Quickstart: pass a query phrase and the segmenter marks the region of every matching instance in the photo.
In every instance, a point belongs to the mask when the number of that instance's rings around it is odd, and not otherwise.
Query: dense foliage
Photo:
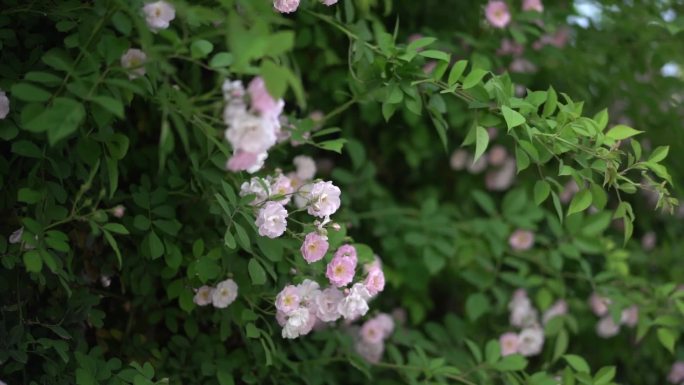
[[[673,0],[534,1],[409,0],[175,0],[148,2],[133,0],[4,0],[0,12],[0,209],[2,213],[0,248],[0,384],[281,384],[424,383],[501,384],[656,384],[684,382],[684,349],[677,345],[684,327],[684,268],[679,184],[684,176],[678,157],[684,149],[681,132],[684,2]]]

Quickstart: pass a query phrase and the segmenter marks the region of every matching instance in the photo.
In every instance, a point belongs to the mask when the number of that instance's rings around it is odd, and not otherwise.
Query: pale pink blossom
[[[291,13],[296,11],[299,6],[300,0],[274,0],[273,5],[276,10],[281,13]]]
[[[297,290],[299,291],[300,301],[300,305],[306,307],[310,307],[314,305],[314,301],[316,297],[320,294],[320,285],[315,281],[308,279],[304,279],[303,282],[296,286]]]
[[[212,303],[214,307],[219,308],[225,308],[234,302],[237,297],[238,291],[238,287],[234,280],[230,279],[226,279],[218,284],[212,293]]]
[[[313,184],[309,194],[308,213],[313,216],[324,218],[334,214],[339,208],[341,203],[340,196],[341,192],[339,188],[331,183],[333,182],[325,182],[321,181]]]
[[[279,173],[276,177],[270,179],[270,197],[279,196],[281,197],[275,201],[283,205],[284,205],[290,202],[292,194],[294,193],[294,189],[291,180],[287,176]]]
[[[590,306],[595,315],[602,317],[608,313],[608,307],[611,303],[611,300],[609,298],[603,297],[594,292],[590,295],[589,302]]]
[[[269,188],[270,183],[265,179],[258,177],[252,177],[249,182],[243,182],[240,189],[239,195],[242,197],[252,194],[256,195],[254,199],[250,204],[254,206],[259,204],[263,202],[268,198],[270,194]]]
[[[225,79],[222,85],[222,90],[223,96],[225,101],[229,103],[235,101],[244,102],[241,100],[245,97],[246,93],[244,86],[241,80],[237,80],[233,81],[229,79]]]
[[[286,219],[288,215],[287,211],[282,204],[275,202],[266,202],[262,208],[260,209],[256,220],[256,225],[259,227],[258,231],[261,236],[265,236],[271,238],[276,238],[280,236],[285,232],[287,224]]]
[[[381,360],[384,349],[384,342],[374,343],[376,344],[369,343],[363,340],[364,339],[360,339],[355,343],[355,348],[358,354],[362,356],[365,360],[371,363],[377,363]]]
[[[423,73],[428,74],[430,74],[435,69],[437,65],[437,61],[431,61],[428,61],[422,68]]]
[[[4,91],[0,89],[0,120],[5,119],[9,113],[10,111],[10,103],[9,99]]]
[[[213,291],[215,290],[211,287],[205,285],[198,288],[192,301],[199,306],[204,306],[208,305],[212,303]]]
[[[385,313],[379,313],[374,319],[378,321],[381,329],[383,332],[383,339],[387,338],[393,333],[395,326],[394,319],[389,315]]]
[[[538,323],[538,312],[533,306],[527,295],[526,291],[523,289],[517,289],[514,293],[508,305],[508,309],[510,310],[510,316],[509,321],[512,326],[521,327],[527,327],[532,326]]]
[[[654,249],[656,245],[657,239],[656,233],[652,231],[650,231],[643,235],[643,236],[641,240],[641,244],[643,249],[646,251],[650,251]]]
[[[493,191],[504,191],[511,187],[511,186],[515,180],[516,172],[516,161],[512,158],[508,158],[504,160],[504,164],[498,169],[488,171],[485,177],[485,184],[488,190]]]
[[[260,164],[259,159],[259,154],[238,150],[228,159],[226,167],[229,171],[235,172],[242,171],[246,171]]]
[[[534,233],[528,230],[518,229],[513,232],[509,238],[509,244],[513,250],[518,251],[522,251],[529,250],[533,246],[535,238]]]
[[[250,97],[250,105],[252,109],[257,112],[260,116],[273,118],[277,119],[283,111],[284,105],[284,101],[281,99],[275,100],[268,91],[263,78],[259,77],[253,78],[248,86],[247,91]]]
[[[313,183],[304,183],[301,181],[297,180],[294,186],[295,190],[294,199],[295,206],[299,209],[306,207],[309,203],[310,195],[313,185]],[[291,173],[291,180],[296,180],[292,176],[294,175],[296,178],[296,174]]]
[[[679,384],[684,381],[684,361],[676,361],[672,366],[670,371],[668,375],[668,382],[675,384]]]
[[[570,179],[564,186],[564,188],[559,197],[561,202],[564,203],[568,203],[579,190],[579,186],[577,184],[574,179]]]
[[[633,305],[623,310],[621,314],[621,318],[620,322],[625,325],[631,328],[635,327],[638,323],[639,317],[639,308],[635,305]]]
[[[355,272],[356,263],[352,258],[344,256],[335,256],[327,266],[326,272],[326,276],[329,280],[331,284],[337,287],[342,287],[347,285],[352,282]]]
[[[524,50],[524,46],[518,43],[507,38],[501,40],[501,45],[499,49],[497,49],[497,55],[501,56],[508,55],[519,56],[523,54]]]
[[[509,70],[513,73],[533,73],[537,72],[537,66],[528,60],[523,58],[515,58],[509,66]]]
[[[556,302],[549,308],[544,312],[542,318],[542,322],[544,325],[549,322],[553,318],[560,316],[568,314],[568,306],[566,301],[561,299]]]
[[[467,171],[472,174],[478,174],[485,170],[486,169],[488,164],[485,156],[481,156],[477,161],[473,162],[474,157],[469,155],[467,162]]]
[[[376,268],[369,271],[365,280],[364,284],[372,297],[376,295],[384,290],[385,282],[384,272],[380,268]]]
[[[523,11],[530,11],[543,12],[543,5],[541,1],[542,0],[523,0],[523,4],[522,7]]]
[[[304,258],[309,264],[320,260],[324,257],[329,247],[329,244],[326,236],[321,235],[316,232],[311,232],[305,236],[305,238],[300,250]]]
[[[331,6],[337,3],[339,1],[337,0],[321,0],[321,3],[327,6]]]
[[[501,335],[499,339],[501,355],[505,356],[517,353],[518,349],[518,335],[513,332],[508,332]]]
[[[265,117],[261,117],[250,114],[246,114],[238,119],[233,119],[225,133],[225,137],[230,143],[235,152],[240,150],[252,153],[259,154],[268,150],[276,143],[279,126],[275,120]]]
[[[311,157],[304,155],[300,155],[293,158],[293,163],[296,168],[296,174],[299,179],[303,181],[310,180],[315,176],[316,170],[316,166],[315,161]]]
[[[597,323],[596,327],[596,331],[599,336],[603,338],[609,338],[614,336],[618,334],[620,329],[620,325],[616,323],[610,315],[606,315]]]
[[[374,258],[372,262],[367,263],[363,265],[363,269],[366,274],[370,272],[371,270],[376,269],[382,269],[382,262],[379,256],[374,254]]]
[[[344,294],[338,289],[333,287],[329,287],[321,291],[318,296],[314,299],[316,311],[316,315],[321,321],[328,322],[336,321],[341,315],[338,309],[340,304],[344,298]]]
[[[112,210],[112,215],[117,218],[123,218],[123,217],[125,214],[126,209],[125,206],[121,205],[116,205]]]
[[[538,355],[542,350],[544,342],[544,333],[542,329],[538,327],[530,327],[522,330],[518,336],[518,353],[524,356],[531,356]]]
[[[357,254],[357,252],[354,246],[347,244],[344,245],[340,246],[336,251],[334,255],[334,257],[346,257],[350,258],[353,262],[355,267],[358,261]]]
[[[489,165],[496,167],[502,165],[508,158],[508,153],[505,147],[501,145],[495,145],[487,152],[487,157]]]
[[[160,30],[166,29],[169,27],[170,23],[175,17],[175,9],[172,5],[165,1],[157,1],[155,2],[145,4],[143,8],[143,12],[145,15],[145,19],[148,26],[151,31],[156,33]]]
[[[488,21],[493,27],[501,29],[506,27],[511,21],[511,16],[507,5],[504,1],[496,0],[490,0],[485,9],[485,14]]]
[[[299,307],[286,316],[286,321],[282,331],[282,338],[292,339],[308,334],[312,329],[315,322],[315,315],[311,314],[310,309]]]
[[[146,55],[141,49],[131,48],[126,51],[122,56],[120,61],[122,67],[128,70],[128,76],[131,80],[141,76],[144,76],[146,72],[144,65],[147,59]]]
[[[403,325],[407,322],[407,313],[405,309],[403,308],[398,307],[393,309],[391,313],[393,318],[398,324]]]
[[[290,285],[286,285],[280,292],[276,297],[276,301],[275,303],[276,309],[286,315],[288,315],[300,307],[301,298],[300,295],[300,290],[296,286]]]
[[[363,324],[360,331],[360,336],[365,342],[373,344],[381,342],[384,340],[385,332],[383,328],[382,323],[376,319],[370,319]]]
[[[369,308],[367,302],[371,298],[370,294],[363,284],[359,283],[355,283],[347,294],[338,305],[338,311],[346,320],[353,320],[366,314]]]
[[[450,166],[453,170],[458,171],[463,170],[468,165],[469,155],[467,151],[459,148],[453,152],[450,158]]]

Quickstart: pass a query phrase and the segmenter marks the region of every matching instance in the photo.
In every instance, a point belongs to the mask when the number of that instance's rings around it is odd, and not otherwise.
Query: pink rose
[[[543,5],[541,1],[542,0],[524,0],[523,3],[522,7],[523,11],[530,11],[543,12]]]
[[[518,229],[513,232],[509,238],[509,244],[513,250],[518,251],[522,251],[529,250],[533,246],[535,237],[531,231],[520,229]]]
[[[596,293],[592,293],[589,299],[589,303],[592,310],[597,316],[602,317],[608,313],[608,307],[611,303],[611,300],[607,298],[601,296]]]
[[[485,10],[485,14],[488,21],[493,27],[501,29],[505,28],[509,24],[511,20],[511,16],[507,5],[504,1],[496,0],[491,0],[487,5]]]
[[[254,77],[248,86],[247,91],[250,97],[251,108],[262,116],[277,118],[282,112],[285,103],[281,100],[275,100],[270,94],[267,89],[263,78],[259,77]]]
[[[501,355],[505,356],[517,353],[519,343],[517,334],[513,332],[509,332],[501,335],[499,339],[500,345]]]
[[[370,270],[364,282],[364,284],[371,295],[374,296],[383,291],[385,284],[385,279],[383,271],[379,267],[374,269]]]
[[[318,261],[323,258],[329,248],[329,244],[326,236],[322,236],[315,232],[310,232],[312,233],[307,234],[303,243],[300,249],[304,258],[308,263],[312,263]]]
[[[336,250],[334,257],[346,257],[350,258],[353,262],[355,268],[358,260],[357,257],[357,252],[353,245],[346,244],[341,246]]]
[[[356,262],[351,257],[343,256],[335,256],[327,266],[326,275],[332,285],[336,287],[342,287],[352,282],[355,272]]]
[[[301,0],[274,0],[273,5],[276,10],[281,13],[291,13],[296,11],[299,5],[300,1]]]

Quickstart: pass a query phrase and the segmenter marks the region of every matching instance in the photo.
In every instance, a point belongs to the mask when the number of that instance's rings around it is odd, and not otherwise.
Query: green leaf
[[[251,322],[246,324],[245,328],[247,337],[252,339],[259,338],[260,334],[260,333],[259,329]]]
[[[89,99],[94,103],[99,105],[109,112],[115,116],[119,118],[124,118],[124,107],[122,103],[118,100],[108,96],[97,96]]]
[[[32,142],[25,140],[20,140],[12,143],[11,151],[16,154],[25,157],[38,158],[36,159],[42,158],[42,151],[37,145]]]
[[[490,364],[495,364],[501,358],[500,345],[499,340],[490,340],[485,347],[485,354],[486,362]]]
[[[476,321],[479,317],[488,312],[490,308],[490,304],[488,298],[482,293],[475,293],[470,295],[466,301],[466,313],[471,321]]]
[[[436,50],[428,50],[420,52],[419,51],[418,55],[428,58],[434,59],[446,62],[450,62],[450,55],[442,51]]]
[[[519,371],[524,369],[527,365],[527,360],[522,355],[518,354],[514,354],[503,357],[498,363],[492,366],[497,370],[503,372],[512,371]]]
[[[48,138],[51,145],[68,136],[76,130],[85,117],[85,109],[82,104],[72,99],[66,98],[55,98],[53,105],[49,107],[42,112],[26,122],[24,128],[33,132],[41,132],[48,131]]]
[[[547,99],[543,109],[542,116],[543,117],[547,117],[553,114],[557,107],[557,94],[553,88],[551,86],[547,92]]]
[[[342,149],[347,141],[348,140],[343,138],[340,138],[336,139],[323,142],[317,143],[318,147],[323,149],[336,152],[340,154],[341,154],[342,150]]]
[[[570,204],[567,214],[568,216],[575,213],[580,212],[586,209],[591,205],[592,201],[592,194],[590,190],[586,189],[581,189],[573,198]]]
[[[24,101],[31,102],[42,102],[47,100],[51,97],[51,93],[41,88],[29,83],[17,83],[11,87],[11,92],[12,96]]]
[[[43,194],[39,192],[29,188],[22,188],[18,190],[17,197],[17,201],[29,204],[34,204],[40,201],[43,195]]]
[[[251,258],[248,264],[248,270],[251,280],[254,285],[262,285],[266,283],[266,274],[264,269],[261,265],[256,258]]]
[[[462,89],[466,90],[475,87],[483,78],[488,72],[488,71],[479,68],[475,68],[467,75],[463,81],[462,85]]]
[[[548,197],[551,191],[551,187],[549,183],[545,180],[537,181],[534,187],[534,200],[535,204],[539,205],[545,201]]]
[[[649,163],[657,163],[665,159],[667,156],[669,152],[669,146],[660,146],[653,150],[648,160]]]
[[[115,253],[119,266],[120,269],[122,265],[122,256],[118,247],[118,245],[115,239],[108,230],[103,230],[103,233],[106,240]]]
[[[562,356],[572,368],[576,371],[582,373],[590,373],[590,368],[586,361],[582,357],[575,355],[569,354]]]
[[[613,140],[622,140],[639,134],[644,131],[639,131],[625,125],[617,125],[612,128],[606,133],[606,137]]]
[[[594,385],[606,385],[610,383],[614,378],[616,374],[616,368],[613,366],[609,366],[601,368],[594,377]]]
[[[437,39],[433,37],[422,37],[411,42],[407,47],[407,51],[416,51],[421,48],[425,47],[435,42]]]
[[[678,335],[673,329],[667,328],[658,328],[657,332],[657,336],[659,341],[670,353],[674,353],[675,344],[678,337]]]
[[[213,48],[213,44],[206,40],[200,39],[202,40],[197,40],[192,43],[190,49],[192,58],[203,58],[207,56],[212,52]]]
[[[556,338],[554,349],[553,358],[553,362],[559,359],[567,350],[569,341],[569,337],[567,331],[563,328],[559,333]]]
[[[43,261],[38,250],[31,250],[23,254],[23,259],[27,272],[40,272],[42,269]]]
[[[480,126],[477,126],[476,131],[476,146],[473,162],[474,163],[479,159],[486,150],[489,143],[489,135],[486,129]]]
[[[465,60],[459,60],[453,65],[448,77],[448,85],[451,86],[455,84],[461,77],[469,61]]]
[[[152,259],[156,259],[162,256],[164,252],[164,246],[159,236],[153,231],[148,232],[148,240],[150,255]]]
[[[128,230],[121,224],[117,223],[108,223],[103,226],[103,228],[111,232],[119,234],[123,234],[125,235],[129,234]]]
[[[516,111],[506,106],[501,106],[501,110],[507,125],[508,130],[521,125],[526,122],[526,118]]]
[[[215,54],[209,62],[209,66],[212,68],[222,68],[230,66],[233,62],[233,57],[231,53],[223,52]]]
[[[260,74],[264,79],[268,92],[274,99],[278,99],[282,97],[287,89],[288,77],[288,71],[282,67],[268,60],[264,60],[261,65],[260,70]]]

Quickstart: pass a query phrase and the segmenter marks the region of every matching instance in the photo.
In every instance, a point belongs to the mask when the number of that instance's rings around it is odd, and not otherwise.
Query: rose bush
[[[680,261],[683,210],[678,209],[682,114],[681,50],[684,6],[679,1],[508,1],[247,0],[159,1],[118,0],[6,1],[0,11],[0,177],[3,220],[0,241],[0,380],[7,384],[127,384],[356,383],[655,384],[684,382],[684,350],[677,344],[684,325],[684,266]]]

